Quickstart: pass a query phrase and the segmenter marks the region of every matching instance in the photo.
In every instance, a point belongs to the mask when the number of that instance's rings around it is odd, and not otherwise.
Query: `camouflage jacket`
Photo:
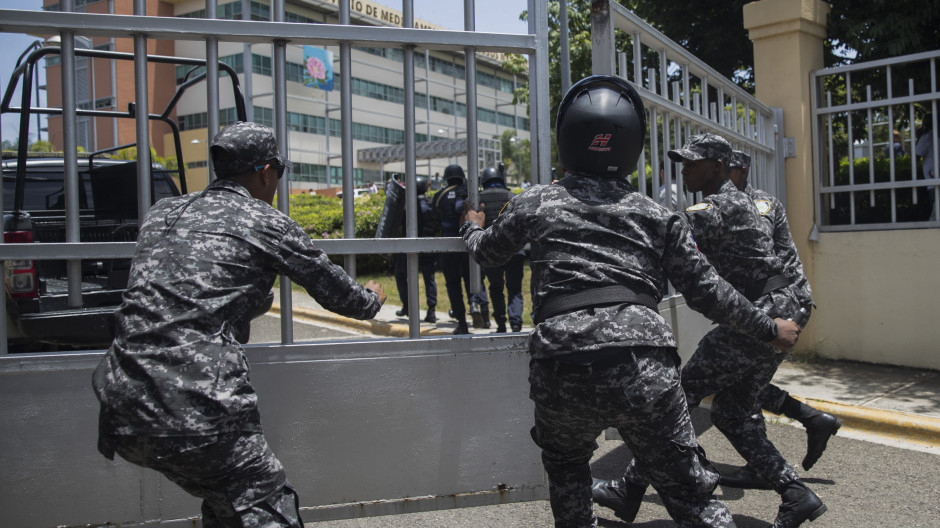
[[[203,193],[161,200],[149,211],[140,232],[124,300],[116,314],[115,339],[94,373],[93,386],[101,404],[100,429],[103,434],[164,436],[213,434],[234,431],[261,431],[256,394],[249,381],[249,366],[241,343],[248,341],[250,319],[261,312],[277,275],[283,273],[302,286],[325,308],[349,317],[372,318],[380,308],[378,295],[362,287],[339,267],[332,264],[293,220],[261,200],[254,199],[242,185],[220,179]]]
[[[731,181],[727,179],[717,193],[709,196],[699,203],[689,207],[682,213],[691,228],[695,243],[722,277],[735,287],[739,292],[745,292],[748,286],[763,279],[783,273],[783,266],[775,253],[770,224],[762,219],[755,205],[748,195],[738,190]],[[770,316],[787,318],[795,316],[799,306],[789,288],[759,297],[754,304]]]
[[[461,225],[461,233],[469,251],[482,266],[499,266],[530,242],[533,285],[533,303],[536,310],[551,297],[607,286],[621,285],[661,301],[663,295],[664,275],[684,294],[689,305],[713,320],[767,341],[774,339],[777,326],[720,277],[695,246],[688,227],[681,217],[644,196],[625,180],[570,174],[556,185],[534,186],[511,200],[489,229],[484,230],[471,221]],[[676,346],[670,327],[657,311],[637,304],[615,304],[576,310],[551,317],[539,324],[529,338],[529,349],[535,359],[623,346]]]
[[[772,232],[774,251],[784,268],[784,274],[791,280],[792,288],[802,306],[813,305],[812,291],[806,276],[789,228],[788,221],[785,208],[782,203],[773,196],[748,184],[744,191],[754,202],[760,214],[772,227]]]

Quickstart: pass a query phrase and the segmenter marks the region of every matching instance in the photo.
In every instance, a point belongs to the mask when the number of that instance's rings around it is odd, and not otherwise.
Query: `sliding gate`
[[[305,521],[390,514],[547,498],[547,487],[538,453],[529,435],[533,415],[528,397],[527,358],[524,335],[464,338],[419,338],[417,313],[412,313],[410,339],[294,343],[289,283],[282,277],[280,303],[282,307],[281,343],[248,346],[252,381],[259,394],[266,436],[298,491]],[[91,388],[91,374],[102,353],[90,352],[0,355],[0,431],[0,508],[4,526],[29,527],[105,525],[192,526],[198,522],[199,503],[153,471],[142,470],[123,461],[108,462],[96,452],[97,404]],[[77,13],[72,8],[95,3],[65,0],[58,11],[0,10],[0,33],[57,34],[62,43],[63,86],[75,86],[73,36],[103,36],[133,40],[137,108],[148,108],[146,48],[153,41],[205,43],[208,79],[218,79],[219,43],[234,42],[273,47],[273,125],[283,152],[289,152],[285,49],[289,45],[339,46],[340,87],[352,87],[351,47],[396,48],[403,53],[405,184],[415,189],[415,50],[447,51],[462,54],[466,70],[466,115],[476,116],[476,52],[519,53],[529,57],[529,86],[535,101],[547,90],[547,13],[544,1],[529,1],[530,35],[475,33],[473,0],[465,0],[465,31],[415,30],[412,0],[403,1],[403,28],[351,25],[349,0],[338,1],[338,24],[286,22],[284,0],[271,2],[269,21],[247,20],[259,3],[244,1],[246,20],[217,20],[217,1],[205,1],[205,18],[147,17],[147,1],[134,0],[134,15]],[[354,240],[352,90],[342,89],[340,103],[345,240],[324,240],[320,247],[331,255],[345,255],[347,269],[355,274],[356,255],[408,252],[412,307],[417,307],[417,252],[463,251],[460,239],[418,239],[414,221],[406,226],[407,239]],[[0,260],[40,259],[128,258],[134,243],[78,243],[78,211],[67,211],[67,241],[55,244],[0,244]],[[549,175],[547,105],[531,105],[532,165],[540,175]],[[64,147],[67,164],[75,164],[75,98],[63,97]],[[218,129],[219,88],[217,80],[206,84],[208,130]],[[147,112],[137,112],[137,144],[150,145]],[[149,151],[139,148],[138,181],[148,183]],[[476,189],[481,168],[473,155],[467,166],[471,189]],[[468,150],[477,151],[476,121],[466,120]],[[277,207],[288,210],[288,178],[281,180]],[[406,208],[415,219],[415,194],[408,195]],[[80,307],[81,297],[69,299]]]
[[[547,498],[547,487],[537,449],[528,437],[533,417],[528,395],[526,339],[520,335],[462,338],[419,338],[417,253],[463,251],[459,239],[418,239],[414,220],[406,225],[406,239],[354,239],[353,146],[350,90],[341,92],[344,239],[318,242],[328,254],[345,256],[347,270],[355,274],[356,255],[408,253],[410,339],[294,343],[291,321],[291,292],[281,278],[281,343],[248,346],[253,382],[259,393],[266,435],[300,494],[304,518],[311,521],[483,505]],[[96,452],[97,404],[90,386],[92,372],[101,356],[101,351],[0,356],[0,468],[0,504],[5,525],[23,527],[104,525],[191,526],[198,522],[199,503],[154,472],[102,457]],[[271,2],[271,21],[214,20],[216,1],[206,0],[207,19],[144,17],[146,1],[134,0],[134,16],[71,13],[72,2],[62,1],[60,12],[0,10],[0,33],[60,34],[63,65],[75,59],[71,39],[76,35],[134,39],[137,104],[147,106],[145,55],[148,40],[205,42],[208,79],[217,79],[218,46],[221,41],[273,46],[274,126],[283,152],[288,152],[285,49],[288,44],[339,45],[340,85],[351,87],[351,46],[398,48],[403,52],[405,184],[415,188],[414,51],[439,50],[463,53],[466,70],[466,115],[476,116],[476,51],[528,54],[532,164],[538,183],[550,183],[547,3],[529,0],[529,35],[475,33],[473,0],[464,0],[465,31],[415,30],[412,1],[403,0],[403,28],[350,25],[350,0],[339,0],[339,25],[286,22],[283,0]],[[640,166],[642,176],[650,163],[653,176],[637,180],[641,191],[671,207],[684,207],[696,198],[682,193],[681,176],[671,164],[661,164],[665,151],[680,146],[686,135],[706,130],[721,134],[753,157],[752,181],[772,192],[782,188],[781,118],[614,2],[596,1],[592,3],[594,73],[617,73],[635,83],[650,112],[649,142]],[[125,258],[132,254],[133,243],[77,243],[78,212],[72,213],[76,236],[60,244],[0,244],[0,260],[41,259]],[[669,297],[660,306],[679,338],[681,355],[687,357],[708,324],[690,312],[679,297]],[[219,86],[213,80],[205,88],[210,110],[219,108]],[[466,120],[468,151],[478,151],[476,121]],[[624,32],[632,43],[632,53],[616,53],[616,30]],[[476,189],[481,168],[471,155],[467,166],[471,189]],[[149,143],[145,112],[138,113],[138,143]],[[146,183],[150,154],[141,148],[138,179]],[[288,181],[282,180],[277,207],[287,211]],[[642,58],[651,51],[659,56],[658,66],[644,68]],[[407,217],[415,220],[416,196],[406,196]],[[65,152],[75,152],[75,135],[65,131]],[[73,85],[74,70],[63,67],[63,86]],[[208,111],[208,130],[219,127],[217,112]],[[75,112],[75,99],[64,98],[64,114]]]

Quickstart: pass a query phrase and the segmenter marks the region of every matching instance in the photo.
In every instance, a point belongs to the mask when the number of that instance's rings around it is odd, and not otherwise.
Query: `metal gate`
[[[417,239],[416,195],[407,194],[405,239],[353,239],[353,155],[350,91],[341,94],[344,239],[317,243],[328,254],[345,256],[347,270],[355,274],[355,255],[408,253],[410,339],[294,344],[291,322],[291,294],[285,278],[281,278],[282,336],[280,344],[248,347],[253,383],[259,393],[266,435],[300,495],[306,521],[472,506],[547,498],[547,487],[536,447],[529,438],[532,410],[528,395],[525,337],[421,338],[419,334],[417,253],[464,251],[460,239]],[[0,503],[6,524],[23,528],[90,524],[192,526],[198,516],[198,502],[155,473],[120,461],[108,462],[96,452],[97,404],[90,386],[92,372],[102,352],[0,355],[0,426],[5,433],[0,440]],[[464,0],[466,31],[415,30],[412,1],[403,0],[403,28],[350,25],[350,0],[339,0],[339,25],[286,23],[283,0],[272,1],[271,21],[213,20],[217,2],[206,0],[207,19],[146,17],[146,1],[134,0],[135,16],[71,13],[72,1],[62,1],[60,12],[0,10],[0,32],[60,33],[63,65],[73,63],[75,34],[133,38],[137,105],[147,109],[146,43],[153,39],[205,41],[208,72],[206,94],[210,110],[219,108],[217,59],[219,42],[265,43],[273,46],[274,126],[282,151],[287,152],[285,48],[289,44],[339,45],[342,86],[350,86],[350,51],[352,45],[400,48],[403,54],[406,187],[415,188],[414,50],[445,50],[465,53],[467,116],[476,116],[475,52],[486,51],[528,54],[533,171],[539,183],[550,183],[548,96],[548,19],[546,2],[529,0],[529,35],[475,33],[473,0]],[[661,180],[659,159],[691,133],[707,130],[722,134],[754,157],[754,182],[775,192],[782,180],[772,112],[614,2],[594,14],[595,73],[612,73],[616,61],[620,74],[636,84],[650,111],[650,144],[653,190],[639,177],[641,189],[648,194],[665,185],[667,201],[674,181],[681,190],[681,178],[668,165]],[[128,258],[134,243],[79,243],[77,211],[68,211],[69,237],[63,244],[0,244],[0,260],[39,259]],[[660,308],[673,325],[684,357],[707,324],[685,309],[680,296],[665,300]],[[63,100],[66,161],[75,165],[75,100]],[[633,40],[633,69],[626,54],[614,54],[614,27],[627,32]],[[644,45],[660,54],[660,69],[650,68],[644,81],[639,59]],[[469,157],[467,170],[474,201],[480,168],[474,156]],[[137,116],[137,143],[150,144],[146,113]],[[466,120],[468,151],[478,152],[476,121]],[[148,182],[149,151],[140,150],[138,181]],[[287,179],[279,188],[278,208],[287,212]],[[63,67],[63,86],[74,81],[74,70]],[[218,113],[209,111],[208,129],[218,129]],[[667,83],[666,74],[681,68],[681,81]],[[677,192],[677,208],[694,199]],[[149,204],[146,184],[138,203]]]

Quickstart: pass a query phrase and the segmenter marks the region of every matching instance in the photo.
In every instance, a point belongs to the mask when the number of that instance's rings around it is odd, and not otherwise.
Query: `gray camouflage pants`
[[[722,432],[736,450],[755,470],[759,475],[779,489],[798,478],[796,471],[783,457],[766,435],[766,425],[761,411],[762,395],[780,364],[786,356],[767,344],[723,327],[718,327],[707,334],[700,342],[696,351],[682,370],[682,385],[690,408],[696,408],[706,396],[714,394],[711,410],[711,419],[716,428]],[[637,485],[645,483],[642,473],[631,462],[625,474],[627,481]]]
[[[717,484],[718,474],[707,461],[697,443],[679,381],[678,356],[673,348],[632,347],[611,353],[623,355],[623,363],[607,367],[581,366],[546,360],[530,361],[530,397],[535,403],[535,425],[532,431],[533,438],[542,451],[542,460],[549,479],[551,504],[556,528],[580,528],[596,526],[590,487],[592,482],[590,459],[597,446],[595,439],[607,427],[616,427],[661,496],[671,516],[682,527],[734,527],[731,515],[725,505],[713,497],[712,493]]]
[[[202,499],[203,528],[230,528],[277,527],[304,528],[299,513],[298,496],[288,483],[282,466],[268,446],[262,434],[234,433],[210,436],[184,437],[110,436],[115,452],[131,463],[158,471],[192,495]]]

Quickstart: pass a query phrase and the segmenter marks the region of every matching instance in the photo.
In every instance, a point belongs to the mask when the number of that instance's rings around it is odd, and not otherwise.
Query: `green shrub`
[[[343,211],[342,202],[339,198],[308,194],[292,195],[290,202],[291,217],[305,230],[312,239],[343,239]],[[384,204],[385,196],[384,190],[374,194],[369,194],[355,199],[354,233],[356,238],[374,238]],[[387,273],[389,267],[387,256],[383,254],[359,255],[356,260],[357,274]],[[342,265],[345,258],[341,255],[329,257],[336,264]]]

